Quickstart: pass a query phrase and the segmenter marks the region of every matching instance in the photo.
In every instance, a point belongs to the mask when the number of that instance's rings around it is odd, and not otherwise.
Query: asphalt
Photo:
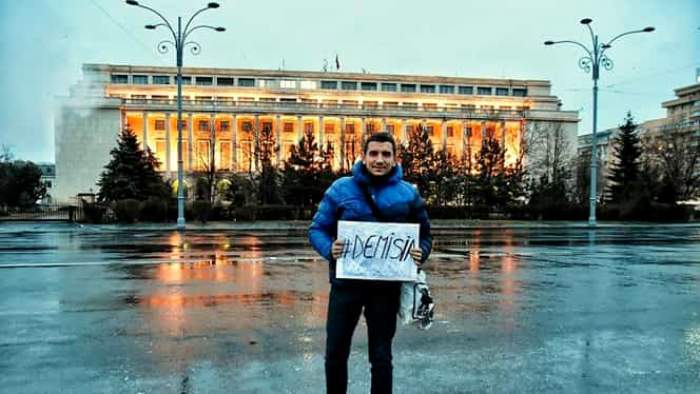
[[[170,225],[104,226],[34,223],[0,223],[0,362],[0,392],[135,393],[278,393],[315,393],[324,391],[323,360],[324,327],[329,288],[326,264],[313,253],[306,240],[306,222],[279,222],[275,223],[191,225],[181,234]],[[410,326],[400,326],[394,343],[394,384],[396,393],[573,392],[690,393],[700,390],[700,225],[604,224],[593,230],[580,223],[477,222],[435,222],[435,249],[426,271],[437,301],[436,322],[427,333]],[[356,331],[350,361],[350,393],[369,392],[366,327],[362,321]]]

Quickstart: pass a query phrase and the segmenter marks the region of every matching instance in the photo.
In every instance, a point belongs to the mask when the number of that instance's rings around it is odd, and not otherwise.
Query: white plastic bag
[[[403,325],[412,324],[423,331],[429,329],[433,322],[434,306],[434,302],[426,282],[426,276],[424,270],[419,270],[416,282],[403,282],[401,287],[400,304],[398,315],[399,320]]]

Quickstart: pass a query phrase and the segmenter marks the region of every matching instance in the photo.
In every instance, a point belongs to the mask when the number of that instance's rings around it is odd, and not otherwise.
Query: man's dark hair
[[[387,142],[391,143],[392,149],[392,153],[396,155],[396,145],[395,141],[393,137],[390,133],[386,132],[380,132],[370,135],[364,143],[363,148],[364,155],[367,153],[368,146],[370,142]]]

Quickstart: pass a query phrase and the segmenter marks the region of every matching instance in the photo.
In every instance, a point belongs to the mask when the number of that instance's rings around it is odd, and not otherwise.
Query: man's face
[[[373,141],[369,142],[363,158],[363,162],[370,174],[374,176],[381,176],[385,175],[391,171],[395,164],[394,154],[391,142],[382,142]]]

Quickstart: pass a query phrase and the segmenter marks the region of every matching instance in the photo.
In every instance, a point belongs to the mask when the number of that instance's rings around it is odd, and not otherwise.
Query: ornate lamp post
[[[146,29],[153,30],[159,27],[166,27],[172,35],[172,40],[166,40],[160,41],[157,45],[157,49],[159,53],[163,54],[168,52],[168,46],[174,47],[176,54],[177,76],[177,129],[178,135],[177,139],[178,163],[178,187],[177,191],[178,199],[178,208],[177,227],[180,231],[185,229],[184,205],[185,200],[183,184],[184,183],[182,145],[182,81],[183,51],[185,47],[189,45],[192,54],[197,55],[201,52],[201,47],[199,43],[189,40],[189,37],[192,32],[199,29],[208,29],[220,32],[226,31],[224,27],[216,27],[208,25],[192,25],[192,21],[201,13],[209,9],[214,9],[219,8],[219,4],[215,2],[210,2],[203,8],[194,13],[189,19],[182,29],[182,17],[178,17],[176,31],[172,25],[161,13],[150,7],[140,4],[135,0],[126,0],[126,4],[145,9],[157,15],[163,22],[155,24],[150,24],[145,26]]]
[[[586,47],[585,45],[577,41],[570,40],[554,41],[549,40],[544,42],[546,46],[557,44],[572,44],[581,47],[587,54],[580,58],[578,62],[579,67],[589,73],[592,69],[593,88],[593,123],[591,145],[592,145],[591,162],[591,171],[589,205],[589,226],[594,227],[596,224],[596,205],[597,199],[596,195],[597,179],[597,108],[598,86],[599,73],[601,64],[607,70],[613,69],[613,61],[604,53],[611,47],[613,42],[624,36],[632,34],[653,32],[655,27],[646,27],[640,30],[629,31],[618,35],[606,43],[600,42],[598,37],[590,26],[592,19],[586,18],[580,21],[581,24],[586,25],[590,33],[592,44],[591,48]]]

